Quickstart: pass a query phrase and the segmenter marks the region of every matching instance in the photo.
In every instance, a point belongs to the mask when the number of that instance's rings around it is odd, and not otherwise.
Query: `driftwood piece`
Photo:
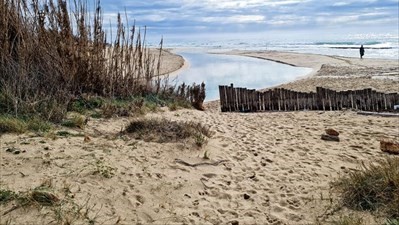
[[[380,147],[381,151],[386,152],[392,154],[399,154],[399,142],[391,140],[381,140],[380,143]]]
[[[213,162],[206,162],[194,163],[194,164],[186,162],[180,159],[175,159],[175,162],[186,166],[193,167],[208,165],[209,166],[217,166],[222,163],[225,162],[229,161],[227,160],[221,160]]]
[[[334,141],[339,142],[340,140],[338,136],[334,136],[326,134],[322,134],[321,137],[322,140],[329,141]]]
[[[339,136],[339,132],[333,129],[330,128],[325,130],[326,134],[331,135],[329,136],[334,136],[338,137]]]

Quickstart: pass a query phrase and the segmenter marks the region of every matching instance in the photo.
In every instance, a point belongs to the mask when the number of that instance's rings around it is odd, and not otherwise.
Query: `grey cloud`
[[[303,28],[304,29],[331,26],[367,26],[371,23],[377,26],[395,26],[398,22],[398,4],[397,0],[349,0],[331,1],[309,0],[205,0],[201,1],[187,0],[157,0],[151,1],[133,0],[129,1],[115,0],[103,0],[102,2],[104,11],[109,14],[119,11],[124,12],[125,6],[130,19],[135,19],[138,25],[146,25],[156,32],[174,32],[178,31],[183,32],[202,32],[206,31],[211,32],[217,31],[222,32],[236,31],[247,32],[256,31],[260,29],[275,28],[287,29],[294,28]]]

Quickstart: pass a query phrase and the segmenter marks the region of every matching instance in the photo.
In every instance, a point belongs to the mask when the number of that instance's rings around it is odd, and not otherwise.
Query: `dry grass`
[[[112,44],[108,45],[102,23],[101,5],[96,5],[94,15],[89,15],[86,5],[79,1],[72,1],[69,6],[63,1],[55,2],[51,0],[43,4],[36,1],[29,4],[22,0],[1,0],[0,9],[0,30],[5,31],[0,33],[0,96],[0,106],[2,113],[10,113],[14,115],[19,115],[29,113],[39,114],[43,117],[53,121],[60,121],[67,111],[69,102],[84,93],[107,97],[126,97],[141,93],[160,92],[162,83],[158,77],[160,60],[155,64],[155,56],[151,54],[145,44],[145,30],[125,26],[120,15],[116,18],[118,22],[117,33]],[[71,12],[67,9],[76,9]]]
[[[187,122],[181,122],[164,120],[152,119],[136,119],[129,124],[126,128],[124,132],[132,135],[136,138],[154,142],[162,143],[169,142],[178,142],[187,139],[192,138],[198,146],[202,146],[205,142],[207,137],[211,137],[211,131],[205,126],[199,123]]]
[[[361,210],[377,212],[379,214],[387,218],[392,219],[399,218],[399,158],[390,158],[368,166],[363,165],[362,170],[352,172],[346,176],[342,177],[332,185],[341,193],[341,201],[342,205],[355,210]]]

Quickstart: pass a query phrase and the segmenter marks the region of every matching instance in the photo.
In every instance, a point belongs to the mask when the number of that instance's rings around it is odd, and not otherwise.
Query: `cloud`
[[[103,0],[102,4],[106,19],[112,20],[111,16],[126,10],[129,20],[135,20],[139,26],[147,26],[152,32],[162,34],[166,33],[225,32],[256,32],[260,30],[275,29],[316,29],[321,28],[326,29],[330,26],[339,27],[357,27],[362,26],[368,29],[381,26],[392,27],[398,26],[398,0],[347,0],[331,1],[309,0],[194,0],[154,0],[150,1],[134,0]],[[112,21],[116,22],[116,18]]]
[[[233,24],[240,23],[238,24],[249,23],[264,23],[265,21],[265,16],[261,15],[233,15],[235,16],[216,17],[205,17],[201,19],[203,20],[201,21],[210,23],[229,24]]]

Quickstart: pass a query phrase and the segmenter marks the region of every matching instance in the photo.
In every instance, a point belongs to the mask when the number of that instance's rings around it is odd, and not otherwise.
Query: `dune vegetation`
[[[77,0],[68,2],[64,1],[50,1],[0,0],[0,30],[5,31],[0,33],[0,117],[32,117],[39,118],[44,121],[61,122],[65,117],[68,111],[77,110],[81,113],[87,110],[98,109],[108,117],[123,111],[128,111],[137,106],[142,107],[149,106],[150,110],[155,106],[171,105],[175,109],[176,105],[189,106],[194,100],[190,93],[190,87],[183,85],[183,90],[177,88],[169,83],[167,76],[160,76],[162,45],[161,39],[159,49],[150,49],[146,44],[146,28],[128,27],[127,21],[123,21],[121,14],[118,14],[116,32],[110,41],[104,28],[102,10],[98,1],[92,12],[85,2]],[[3,125],[1,131],[14,130],[11,128],[5,128]]]

